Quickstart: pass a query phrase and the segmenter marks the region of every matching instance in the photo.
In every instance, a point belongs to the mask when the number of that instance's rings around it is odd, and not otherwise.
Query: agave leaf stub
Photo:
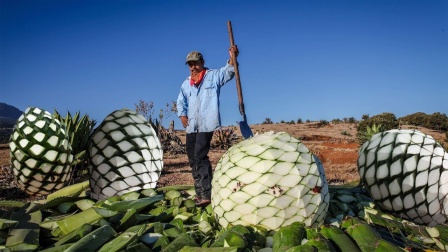
[[[215,216],[223,227],[240,224],[245,225],[259,225],[271,230],[276,230],[281,227],[296,222],[302,222],[309,226],[315,226],[323,223],[328,207],[330,197],[323,167],[319,159],[315,156],[298,140],[283,132],[257,135],[232,146],[222,157],[217,165],[212,182],[212,205]]]

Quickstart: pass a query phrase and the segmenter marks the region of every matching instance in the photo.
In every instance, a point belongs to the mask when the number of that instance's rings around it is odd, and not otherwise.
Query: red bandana
[[[190,78],[190,84],[191,86],[195,85],[196,87],[199,86],[199,85],[202,81],[204,76],[207,69],[205,67],[199,74],[198,79],[195,83],[191,77]]]

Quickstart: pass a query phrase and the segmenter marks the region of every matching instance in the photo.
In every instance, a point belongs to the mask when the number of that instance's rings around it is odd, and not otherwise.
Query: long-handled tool
[[[243,117],[243,121],[239,121],[240,130],[244,138],[246,139],[253,136],[253,135],[252,131],[247,122],[246,114],[245,114],[243,98],[241,85],[239,72],[238,68],[237,57],[235,53],[236,52],[232,52],[232,58],[234,65],[236,83],[237,91],[238,95],[239,107],[240,112]],[[230,41],[231,46],[234,46],[234,40],[233,35],[232,26],[230,21],[228,21],[228,29],[230,40]]]

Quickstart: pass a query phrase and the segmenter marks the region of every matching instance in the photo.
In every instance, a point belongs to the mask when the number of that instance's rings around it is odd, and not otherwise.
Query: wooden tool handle
[[[239,105],[239,109],[242,116],[243,115],[245,120],[245,114],[243,98],[241,84],[239,71],[238,66],[237,58],[236,54],[232,50],[232,58],[234,66],[235,74],[236,85],[237,89]],[[228,21],[228,29],[230,41],[230,45],[234,47],[234,41],[232,28],[231,21]]]

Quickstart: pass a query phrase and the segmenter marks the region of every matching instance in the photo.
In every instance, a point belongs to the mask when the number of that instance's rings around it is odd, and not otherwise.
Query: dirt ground
[[[321,127],[316,127],[316,123],[290,124],[281,123],[283,124],[264,124],[250,125],[254,134],[272,131],[277,132],[282,131],[287,133],[296,138],[301,140],[310,151],[317,155],[322,162],[324,167],[327,180],[331,184],[342,184],[354,182],[359,180],[359,175],[357,169],[357,162],[359,145],[356,141],[356,124],[341,123],[339,124],[331,124]],[[171,156],[164,156],[164,169],[158,183],[159,186],[190,184],[194,183],[190,172],[191,172],[186,155],[175,155]],[[444,141],[444,134],[439,132],[420,127],[408,126],[404,126],[401,128],[417,129],[429,135],[442,142]],[[225,152],[225,150],[212,149],[209,154],[210,159],[214,168],[221,157]],[[181,131],[177,133],[184,142],[185,139],[185,133]],[[241,136],[238,127],[235,127],[237,136]]]
[[[323,164],[327,179],[330,184],[343,184],[358,181],[359,177],[356,164],[358,156],[357,152],[359,147],[356,141],[356,125],[347,123],[331,124],[321,127],[316,127],[316,123],[288,124],[259,124],[250,126],[254,134],[272,131],[276,132],[283,131],[300,140],[304,143],[306,147],[319,157]],[[172,155],[164,154],[164,168],[158,183],[158,186],[193,184],[191,172],[186,155]],[[0,145],[0,171],[9,170],[10,165],[8,145]],[[402,128],[407,128],[418,129],[424,133],[430,135],[442,143],[445,137],[443,133],[424,128],[403,126]],[[225,150],[213,149],[208,153],[214,169],[221,156],[225,153]],[[185,131],[177,131],[176,134],[180,137],[182,141],[185,141]],[[238,127],[235,127],[237,136],[242,140]],[[3,175],[0,173],[0,181]]]

